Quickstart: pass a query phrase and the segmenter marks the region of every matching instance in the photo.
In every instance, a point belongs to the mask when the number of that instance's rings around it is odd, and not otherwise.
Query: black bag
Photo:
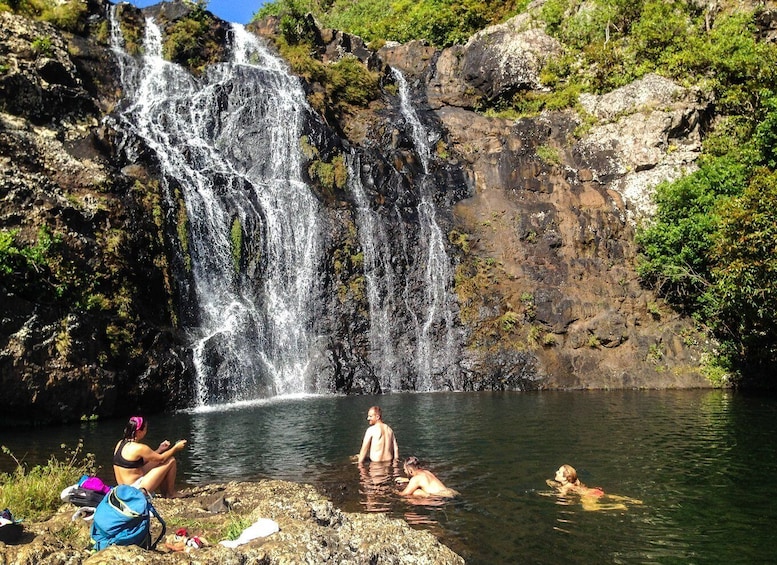
[[[18,542],[23,532],[23,526],[19,523],[13,523],[0,526],[0,542],[8,544],[14,544]]]
[[[96,507],[103,499],[105,497],[104,493],[97,491],[80,487],[76,487],[71,490],[67,500],[77,506],[82,507],[86,506],[91,507]]]
[[[5,508],[0,515],[3,519],[10,521],[10,523],[6,523],[0,526],[0,542],[8,544],[14,544],[19,541],[23,531],[23,527],[20,522],[14,519],[9,509]]]

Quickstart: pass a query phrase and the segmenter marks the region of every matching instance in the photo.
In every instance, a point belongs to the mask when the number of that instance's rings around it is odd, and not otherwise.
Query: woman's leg
[[[171,458],[164,463],[147,471],[141,483],[141,487],[150,492],[159,490],[161,495],[167,497],[175,494],[175,481],[177,469],[177,464],[175,458]]]

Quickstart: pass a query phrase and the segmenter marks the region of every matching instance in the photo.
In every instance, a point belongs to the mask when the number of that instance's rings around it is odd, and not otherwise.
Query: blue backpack
[[[111,490],[97,506],[95,511],[91,528],[91,537],[94,542],[94,548],[99,551],[111,545],[137,545],[146,549],[154,549],[165,533],[166,525],[144,492],[134,487],[127,485],[119,485]],[[162,530],[155,541],[151,543],[151,517],[152,513],[161,524]]]

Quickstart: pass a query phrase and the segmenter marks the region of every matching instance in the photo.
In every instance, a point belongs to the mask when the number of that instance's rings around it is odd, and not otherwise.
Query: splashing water
[[[162,33],[153,20],[147,19],[143,59],[137,60],[124,54],[119,26],[111,10],[112,46],[118,56],[125,95],[119,118],[121,128],[142,139],[153,152],[162,172],[168,210],[178,210],[178,229],[196,300],[190,328],[196,373],[195,394],[197,405],[242,401],[257,397],[309,392],[307,367],[314,341],[310,328],[321,258],[320,209],[308,186],[302,181],[300,139],[303,121],[309,110],[300,84],[255,36],[236,23],[231,28],[231,61],[210,66],[197,80],[179,66],[162,59]]]
[[[364,268],[370,311],[371,363],[383,390],[398,390],[402,384],[401,365],[397,352],[406,349],[401,342],[408,340],[405,327],[397,329],[398,321],[404,317],[411,322],[415,340],[414,367],[415,376],[407,379],[415,390],[426,391],[458,387],[456,381],[457,340],[454,321],[455,302],[449,289],[452,279],[450,262],[445,249],[445,238],[436,218],[434,178],[429,173],[432,160],[430,134],[424,127],[412,105],[406,80],[398,70],[392,69],[400,93],[400,109],[422,166],[423,176],[420,181],[417,214],[419,220],[418,239],[422,248],[411,257],[404,245],[404,263],[412,272],[401,276],[393,270],[391,258],[401,252],[396,243],[389,240],[386,222],[396,222],[403,242],[407,240],[403,230],[404,222],[398,210],[395,215],[384,209],[373,210],[368,203],[359,175],[358,158],[349,162],[349,190],[355,197],[360,241],[364,254]],[[424,297],[412,299],[409,287],[412,278],[421,279]]]

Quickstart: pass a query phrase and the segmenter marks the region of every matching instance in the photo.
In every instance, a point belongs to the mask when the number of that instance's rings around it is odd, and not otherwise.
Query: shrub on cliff
[[[748,370],[772,378],[772,368],[777,356],[777,327],[774,322],[777,317],[777,251],[774,246],[777,239],[777,172],[759,168],[754,174],[750,182],[740,196],[724,201],[720,208],[721,223],[714,236],[711,253],[714,287],[720,308],[716,321],[718,328],[725,329],[734,353]]]
[[[62,2],[55,0],[9,0],[0,4],[0,12],[4,9],[43,21],[48,22],[61,29],[75,33],[82,33],[86,26],[88,11],[87,3],[83,0],[69,0]]]
[[[206,2],[202,0],[191,2],[191,9],[186,16],[177,19],[169,24],[165,29],[165,36],[163,44],[163,54],[166,59],[183,65],[196,74],[200,74],[206,66],[222,59],[223,55],[223,42],[224,38],[217,28],[216,21],[206,9]]]
[[[255,18],[261,18],[271,15],[279,15],[291,7],[301,13],[311,12],[324,26],[341,30],[361,37],[368,41],[379,40],[390,40],[404,42],[414,39],[424,39],[433,45],[443,47],[465,42],[469,36],[488,25],[499,22],[522,11],[529,4],[528,0],[275,0],[264,5]]]
[[[0,281],[9,288],[24,295],[29,293],[31,298],[44,298],[53,290],[55,295],[60,296],[64,290],[63,281],[58,277],[56,272],[59,266],[56,250],[61,242],[60,236],[52,236],[48,228],[44,226],[39,229],[37,240],[33,243],[26,243],[20,238],[18,229],[0,229]],[[41,282],[40,287],[31,282],[33,280]]]
[[[624,85],[651,72],[672,78],[685,85],[701,86],[713,93],[721,111],[732,112],[752,111],[758,103],[754,98],[763,84],[774,84],[777,52],[773,45],[759,41],[754,24],[756,10],[721,10],[717,4],[703,5],[694,2],[654,0],[595,0],[583,3],[579,0],[547,0],[539,11],[539,18],[545,22],[546,31],[563,43],[567,50],[562,58],[575,60],[575,64],[560,65],[556,59],[549,62],[554,89],[564,84],[579,84],[587,91],[602,93]]]
[[[657,213],[648,225],[641,227],[637,237],[643,256],[637,269],[646,284],[655,288],[671,302],[711,329],[723,344],[723,359],[732,370],[744,370],[750,379],[758,380],[765,374],[771,379],[771,368],[777,359],[777,332],[773,322],[777,315],[777,249],[774,245],[777,222],[777,174],[774,169],[777,162],[777,97],[769,91],[760,91],[761,110],[751,117],[725,120],[706,142],[706,155],[701,159],[698,171],[678,181],[659,186],[656,192]]]
[[[311,83],[319,83],[323,88],[323,92],[314,93],[309,98],[311,105],[323,114],[327,114],[327,108],[333,108],[345,113],[352,107],[365,107],[379,95],[379,83],[377,74],[369,70],[366,66],[353,56],[345,56],[333,63],[326,64],[316,58],[315,44],[318,33],[314,22],[303,10],[303,3],[299,0],[285,0],[275,14],[279,17],[280,37],[276,38],[276,44],[281,54],[291,67],[294,73]]]

